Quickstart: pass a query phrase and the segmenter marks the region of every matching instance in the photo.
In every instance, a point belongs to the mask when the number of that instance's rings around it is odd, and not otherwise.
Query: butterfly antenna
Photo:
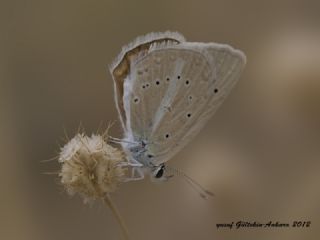
[[[214,195],[212,192],[206,189],[193,179],[185,173],[178,169],[166,166],[166,169],[170,171],[174,174],[178,176],[183,177],[186,181],[195,191],[199,193],[199,194],[203,199],[207,199],[209,195],[210,196],[213,197]]]

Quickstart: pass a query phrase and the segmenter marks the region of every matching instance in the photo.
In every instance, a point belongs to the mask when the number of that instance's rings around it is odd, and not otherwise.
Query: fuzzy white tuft
[[[102,135],[85,136],[84,134],[78,134],[61,149],[59,160],[62,164],[61,171],[59,175],[61,178],[61,182],[65,187],[68,193],[72,195],[78,193],[82,196],[86,202],[92,199],[103,198],[109,193],[115,191],[120,183],[125,179],[126,167],[126,161],[123,152],[107,144]]]

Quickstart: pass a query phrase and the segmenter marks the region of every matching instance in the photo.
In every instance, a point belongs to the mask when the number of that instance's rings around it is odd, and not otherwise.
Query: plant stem
[[[117,208],[111,199],[110,196],[107,195],[103,200],[104,204],[108,206],[111,210],[116,219],[120,226],[123,234],[123,236],[125,240],[129,240],[129,235],[128,230],[124,221],[119,212]]]

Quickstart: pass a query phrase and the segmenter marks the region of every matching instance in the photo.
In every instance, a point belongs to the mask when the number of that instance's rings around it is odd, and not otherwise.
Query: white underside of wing
[[[125,118],[125,139],[129,141],[138,142],[142,140],[148,144],[143,155],[139,155],[139,159],[134,159],[144,164],[150,162],[154,165],[158,165],[169,160],[194,138],[221,105],[239,78],[246,62],[245,56],[242,52],[224,44],[210,43],[193,43],[185,42],[183,36],[177,33],[166,32],[160,34],[154,33],[138,38],[123,49],[109,69],[114,70],[128,51],[137,47],[141,44],[159,39],[164,37],[178,39],[180,43],[174,45],[167,42],[161,42],[150,45],[148,52],[131,60],[130,71],[123,82],[123,96],[117,96],[123,103]],[[124,144],[125,151],[129,152],[130,144]],[[153,159],[147,159],[147,155],[152,155]]]

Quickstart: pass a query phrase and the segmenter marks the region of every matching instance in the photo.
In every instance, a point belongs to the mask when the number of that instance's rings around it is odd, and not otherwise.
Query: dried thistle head
[[[126,160],[122,151],[107,144],[103,136],[99,135],[91,135],[91,137],[79,133],[60,149],[59,161],[62,165],[59,175],[62,183],[66,189],[68,193],[72,195],[78,193],[82,196],[86,202],[92,199],[103,198],[109,193],[116,190],[120,183],[124,181],[127,168]]]

